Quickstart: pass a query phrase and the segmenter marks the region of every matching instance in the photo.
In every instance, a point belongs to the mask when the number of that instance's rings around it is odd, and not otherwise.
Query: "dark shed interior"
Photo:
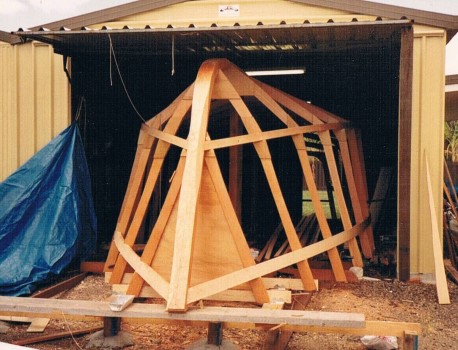
[[[60,48],[71,56],[72,96],[72,110],[76,111],[82,105],[79,119],[93,182],[93,192],[98,220],[99,243],[108,243],[111,239],[125,192],[136,148],[142,118],[148,120],[166,107],[194,80],[200,64],[207,59],[217,57],[227,58],[244,70],[274,69],[300,67],[305,69],[305,74],[297,75],[258,77],[262,81],[312,103],[350,121],[361,130],[370,199],[381,167],[388,166],[397,174],[398,142],[398,112],[400,45],[400,27],[372,25],[367,28],[337,27],[317,29],[289,29],[289,39],[283,38],[283,45],[273,45],[275,39],[265,38],[262,42],[257,38],[258,45],[238,44],[222,32],[212,38],[208,33],[196,33],[172,39],[169,34],[154,40],[138,39],[140,34],[112,36],[108,42],[106,33],[96,49],[87,42],[87,50]],[[258,165],[253,159],[253,154],[247,146],[243,151],[244,189],[242,225],[249,241],[265,241],[279,223],[272,200],[265,196],[267,183],[259,176]],[[302,214],[302,178],[292,174],[301,173],[291,167],[291,157],[295,156],[287,144],[271,143],[271,148],[284,195],[292,211],[292,217],[298,219]],[[386,232],[378,231],[380,235],[396,235],[396,184],[391,195],[394,199],[386,209],[388,221],[383,224]],[[175,169],[171,166],[164,172],[162,182],[164,187]],[[224,128],[225,120],[221,119],[222,128],[215,127],[209,131],[215,139]],[[217,156],[222,164],[227,156],[221,151]],[[228,169],[223,167],[223,173],[227,175]],[[244,31],[245,36],[254,35]],[[263,31],[259,35],[273,32]],[[110,55],[110,41],[113,49]]]

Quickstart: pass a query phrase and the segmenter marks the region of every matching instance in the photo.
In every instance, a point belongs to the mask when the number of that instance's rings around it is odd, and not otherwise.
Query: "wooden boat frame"
[[[226,59],[206,60],[199,69],[195,82],[188,88],[168,107],[142,126],[137,150],[128,186],[105,267],[111,284],[127,283],[126,293],[139,297],[145,287],[151,287],[159,297],[166,299],[168,312],[185,312],[191,303],[223,294],[241,290],[251,295],[258,304],[269,303],[265,276],[288,266],[297,265],[302,289],[308,291],[317,289],[308,259],[323,253],[327,253],[336,281],[347,281],[337,246],[347,244],[354,266],[364,266],[359,244],[365,257],[371,258],[374,247],[369,217],[368,196],[361,143],[358,133],[346,120],[250,77]],[[260,160],[292,252],[257,264],[253,258],[240,223],[240,170],[237,166],[240,145],[252,144]],[[322,241],[303,247],[297,235],[278,181],[267,141],[275,138],[291,138],[298,155],[300,164],[322,235]],[[333,235],[327,221],[314,179],[304,135],[315,133],[321,142],[341,216],[343,231]],[[141,256],[133,250],[142,227],[166,157],[171,145],[183,150],[164,202]],[[211,140],[207,132],[212,106],[217,103],[231,105],[231,137]],[[254,98],[265,106],[285,127],[275,130],[263,131],[244,100],[248,97]],[[229,148],[230,165],[228,190],[225,184],[214,150],[225,147]],[[346,202],[336,163],[332,137],[336,137],[341,156],[350,199],[349,206]],[[176,136],[182,122],[190,116],[189,134],[186,139]],[[127,280],[128,264],[135,270]],[[246,131],[243,135],[241,124]]]

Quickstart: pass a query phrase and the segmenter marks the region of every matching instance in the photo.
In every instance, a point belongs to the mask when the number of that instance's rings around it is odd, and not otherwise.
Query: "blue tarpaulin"
[[[59,274],[74,259],[83,260],[95,251],[96,241],[96,221],[91,191],[90,178],[83,146],[77,125],[73,123],[36,154],[27,162],[0,184],[0,295],[18,296],[31,293],[43,281],[52,274]]]

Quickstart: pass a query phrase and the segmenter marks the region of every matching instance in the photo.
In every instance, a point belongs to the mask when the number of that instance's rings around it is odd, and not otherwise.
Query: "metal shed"
[[[363,1],[317,0],[289,1],[277,0],[259,1],[241,0],[231,5],[212,0],[186,1],[140,1],[131,3],[17,32],[14,36],[2,35],[0,66],[2,70],[0,90],[2,142],[1,177],[5,177],[71,121],[82,98],[86,100],[89,151],[94,171],[96,194],[106,206],[98,215],[114,222],[113,214],[119,210],[120,200],[115,193],[111,198],[103,198],[107,185],[112,194],[127,183],[127,166],[132,156],[140,123],[125,96],[125,89],[129,91],[141,115],[152,116],[170,102],[190,81],[201,62],[207,58],[228,57],[246,70],[301,67],[307,72],[303,76],[266,78],[268,82],[340,115],[369,131],[363,138],[369,175],[374,179],[380,165],[388,163],[396,169],[395,227],[397,239],[399,279],[407,280],[415,274],[430,280],[434,271],[424,157],[426,153],[430,164],[437,215],[441,213],[443,145],[445,44],[458,30],[457,17]],[[114,67],[118,63],[126,81],[119,81]],[[152,92],[161,90],[162,99],[152,99]],[[125,134],[122,146],[112,141]],[[70,71],[71,87],[62,67]],[[108,130],[113,134],[102,140],[98,139]]]

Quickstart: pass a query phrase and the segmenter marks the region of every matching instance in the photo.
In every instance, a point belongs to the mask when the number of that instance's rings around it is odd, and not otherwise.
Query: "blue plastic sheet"
[[[90,179],[82,143],[77,125],[75,122],[55,138],[15,172],[0,184],[0,295],[18,296],[32,293],[39,284],[52,274],[58,274],[75,259],[83,260],[94,252],[96,244],[96,219],[92,199]]]

